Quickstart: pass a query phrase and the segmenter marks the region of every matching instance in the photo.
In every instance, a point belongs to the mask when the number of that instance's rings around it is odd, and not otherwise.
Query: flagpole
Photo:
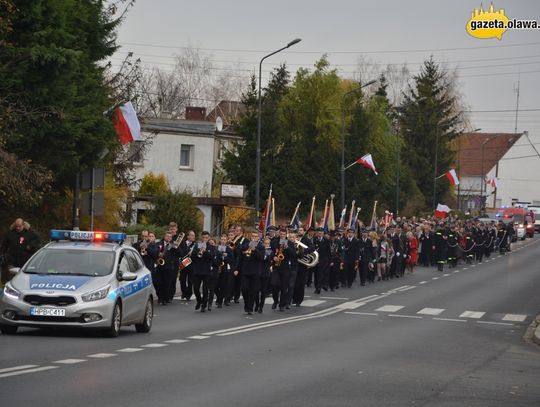
[[[324,206],[323,216],[321,222],[323,226],[326,218],[326,214],[328,209],[328,198],[325,202],[325,208]]]
[[[355,200],[353,200],[351,206],[347,228],[353,227],[352,226],[352,221],[355,208]]]
[[[356,163],[357,165],[357,161],[354,161],[353,163],[344,168],[344,170],[346,170],[351,167],[355,165]]]
[[[272,215],[270,221],[271,225],[274,226],[275,226],[275,200],[272,196],[272,209],[271,213]]]
[[[289,224],[293,224],[294,220],[297,215],[301,202],[298,202],[297,206],[296,207],[293,215]]]

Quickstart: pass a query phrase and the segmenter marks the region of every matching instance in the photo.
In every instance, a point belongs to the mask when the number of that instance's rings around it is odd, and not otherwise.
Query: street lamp
[[[345,110],[344,108],[345,98],[349,95],[362,89],[363,88],[368,86],[377,82],[377,80],[372,80],[362,85],[347,92],[342,96],[341,105],[341,142],[342,146],[341,163],[341,207],[344,208],[345,206]]]
[[[485,151],[485,147],[487,143],[493,139],[494,138],[487,138],[483,141],[482,145],[481,154],[481,174],[480,187],[480,191],[481,205],[482,203],[484,208],[485,208],[485,204],[483,198],[484,191],[485,175],[484,163]],[[487,201],[487,196],[486,199]]]
[[[258,118],[257,129],[256,152],[256,182],[255,203],[257,220],[259,216],[259,212],[260,180],[260,169],[261,159],[260,155],[261,143],[261,86],[262,64],[265,59],[278,53],[300,42],[301,40],[300,38],[296,38],[283,47],[263,57],[260,61],[259,66],[258,89]]]

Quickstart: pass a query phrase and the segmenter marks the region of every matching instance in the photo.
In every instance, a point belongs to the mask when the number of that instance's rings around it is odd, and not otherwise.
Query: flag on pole
[[[298,229],[300,225],[300,223],[298,215],[299,207],[301,203],[302,202],[298,202],[293,215],[291,219],[290,224],[291,225],[295,228],[293,229]]]
[[[334,207],[333,198],[334,200],[334,196],[332,193],[331,197],[327,218],[327,224],[328,232],[331,231],[335,230],[335,222]]]
[[[494,177],[493,178],[487,179],[486,180],[486,184],[491,186],[491,187],[495,189],[498,188],[498,178]]]
[[[272,200],[272,186],[270,186],[270,189],[268,198],[261,218],[260,217],[259,225],[259,229],[263,234],[263,236],[266,235],[266,229],[268,225],[269,227],[269,220],[271,220]]]
[[[446,218],[451,210],[447,205],[438,204],[436,209],[434,213],[434,216],[437,218],[442,219]]]
[[[350,228],[354,229],[356,231],[357,229],[358,215],[361,209],[362,208],[356,208],[356,212],[353,217],[352,222],[350,226]]]
[[[276,226],[275,215],[276,212],[275,207],[275,200],[276,199],[272,198],[272,202],[271,215],[269,225],[267,225],[267,227],[271,225]]]
[[[328,204],[328,200],[326,200],[325,203],[324,209],[321,220],[320,225],[320,226],[324,228],[324,226],[327,220]]]
[[[311,227],[312,227],[312,223],[314,218],[315,204],[315,195],[314,197],[313,195],[311,208],[307,219],[305,224],[304,227],[306,231]]]
[[[392,222],[393,218],[393,213],[389,212],[390,211],[385,211],[385,215],[383,219],[384,219],[384,227],[387,229]]]
[[[371,154],[368,153],[363,156],[355,161],[355,163],[362,165],[367,168],[371,169],[375,174],[375,175],[379,175],[378,174],[376,170],[373,159]]]
[[[342,228],[345,226],[345,219],[347,208],[346,204],[345,207],[342,209],[340,218],[339,227]]]
[[[353,199],[351,206],[347,228],[349,228],[353,227],[353,222],[355,207],[355,202]]]
[[[142,140],[140,124],[133,106],[129,100],[128,102],[116,108],[113,118],[113,126],[114,126],[120,142],[123,145],[130,143],[131,141]]]
[[[459,182],[455,169],[450,169],[449,171],[445,173],[446,176],[449,180],[452,186],[453,185],[459,185]]]

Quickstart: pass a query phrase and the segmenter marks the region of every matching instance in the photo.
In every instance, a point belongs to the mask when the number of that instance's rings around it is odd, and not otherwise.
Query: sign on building
[[[242,185],[230,184],[222,183],[221,186],[221,197],[243,198],[244,196],[244,186]]]

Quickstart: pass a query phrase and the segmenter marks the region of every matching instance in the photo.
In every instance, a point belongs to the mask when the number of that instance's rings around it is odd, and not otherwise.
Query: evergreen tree
[[[434,177],[448,171],[454,159],[454,154],[448,143],[459,134],[462,121],[461,115],[456,112],[457,101],[452,92],[452,85],[446,72],[437,65],[432,58],[425,61],[420,73],[413,78],[413,84],[409,86],[408,94],[405,94],[399,117],[400,129],[404,142],[404,147],[401,157],[415,175],[416,184],[424,197],[422,204],[426,208],[431,208],[433,203],[433,193]],[[449,183],[442,179],[437,182],[436,201],[444,200],[450,192]]]

